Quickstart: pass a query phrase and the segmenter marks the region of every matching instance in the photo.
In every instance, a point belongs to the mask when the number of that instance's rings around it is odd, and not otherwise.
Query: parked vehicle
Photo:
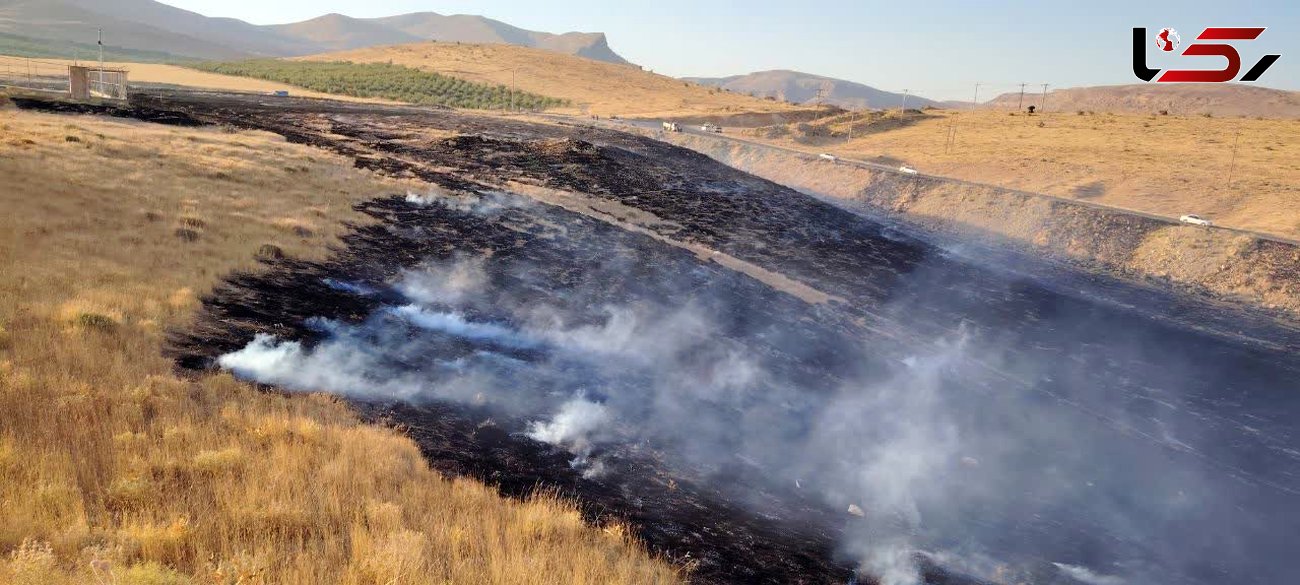
[[[826,160],[834,163],[837,159],[835,156],[827,153],[823,153],[818,155],[820,159]]]
[[[665,121],[662,124],[664,131],[671,132],[682,132],[678,124],[674,122]]]
[[[1188,224],[1210,227],[1214,225],[1212,221],[1201,217],[1195,214],[1188,214],[1180,217],[1178,221]]]
[[[906,174],[910,174],[914,175],[919,173],[915,168],[905,165],[899,167],[899,171]]]
[[[722,128],[717,125],[709,123],[704,123],[700,128],[702,132],[722,133]]]

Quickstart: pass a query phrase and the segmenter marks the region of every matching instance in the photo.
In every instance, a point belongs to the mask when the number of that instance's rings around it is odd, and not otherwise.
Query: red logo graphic
[[[1223,43],[1192,43],[1180,54],[1184,56],[1218,56],[1227,60],[1227,66],[1220,70],[1188,70],[1170,69],[1161,75],[1161,70],[1149,68],[1146,63],[1146,28],[1133,28],[1133,70],[1136,76],[1145,81],[1150,81],[1160,75],[1158,82],[1201,82],[1208,83],[1233,81],[1241,70],[1241,58],[1234,45]],[[1246,41],[1255,40],[1265,31],[1265,27],[1211,27],[1205,29],[1197,36],[1196,41]],[[1163,28],[1155,37],[1157,47],[1164,52],[1174,52],[1182,41],[1175,29]],[[1281,55],[1264,55],[1239,81],[1255,82]]]
[[[1171,28],[1163,28],[1156,37],[1156,44],[1162,51],[1171,52],[1175,50],[1181,43],[1181,38],[1175,29]]]

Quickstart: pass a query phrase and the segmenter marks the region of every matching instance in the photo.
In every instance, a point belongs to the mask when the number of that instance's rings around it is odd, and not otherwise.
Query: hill
[[[218,26],[202,37],[191,36],[178,31],[186,29],[182,19],[175,19],[175,27],[161,27],[150,24],[159,14],[168,12],[157,7],[171,8],[156,2],[141,2],[142,6],[132,6],[136,0],[109,0],[102,6],[83,0],[0,0],[0,33],[53,42],[55,47],[64,44],[70,45],[66,52],[72,53],[71,43],[96,44],[96,29],[102,27],[106,32],[105,43],[131,51],[147,51],[202,58],[235,59],[252,56],[252,51],[221,43]],[[115,9],[119,6],[125,8],[158,8],[157,12],[149,10],[122,11]],[[47,56],[75,57],[68,54]]]
[[[402,32],[421,41],[434,41],[491,44],[506,44],[536,48],[603,61],[622,64],[628,62],[610,48],[604,34],[574,32],[555,34],[524,30],[496,20],[474,15],[442,15],[430,12],[423,12],[376,19],[369,21]]]
[[[874,116],[839,115],[813,123],[760,128],[747,132],[755,139],[812,153],[826,152],[845,158],[912,166],[924,173],[1042,193],[1174,218],[1187,213],[1201,214],[1222,226],[1252,230],[1292,239],[1300,239],[1300,138],[1300,120],[1244,119],[1221,116],[1095,113],[1053,110],[1049,95],[1047,114],[1029,116],[986,107],[975,110],[943,110],[900,116],[895,112]],[[855,125],[850,141],[848,124]]]
[[[151,0],[0,0],[0,33],[55,43],[50,46],[56,51],[70,43],[94,43],[96,28],[104,28],[107,42],[127,51],[163,53],[189,58],[226,60],[256,57],[283,57],[430,40],[458,42],[515,44],[621,64],[627,62],[610,48],[604,33],[571,33],[557,34],[527,30],[475,15],[444,15],[426,12],[363,20],[333,13],[298,23],[261,26],[230,18],[213,18]],[[72,57],[70,50],[41,56]]]
[[[1243,84],[1134,84],[1126,85],[1073,88],[1049,91],[1046,102],[1048,110],[1069,112],[1082,111],[1151,114],[1164,110],[1173,115],[1188,115],[1241,116],[1291,119],[1300,117],[1300,93]],[[1015,108],[1017,93],[1007,93],[999,96],[986,104],[995,107]]]
[[[4,33],[0,33],[0,56],[11,57],[44,58],[71,56],[78,60],[92,59],[98,56],[99,48],[95,43],[63,42],[44,39],[37,39]],[[187,59],[169,53],[141,50],[134,50],[107,44],[103,48],[106,61],[127,61],[141,63],[179,62]]]
[[[386,45],[416,42],[421,38],[367,20],[353,18],[334,13],[303,22],[281,25],[273,25],[270,29],[284,36],[310,41],[317,48],[332,51],[379,45]]]
[[[788,70],[774,70],[721,78],[686,78],[693,82],[723,88],[733,92],[752,95],[762,98],[770,97],[798,104],[828,104],[850,109],[877,109],[896,108],[903,105],[904,95],[877,89],[860,83]],[[939,103],[911,94],[907,98],[907,105],[919,108],[928,106],[939,107]]]
[[[479,83],[511,86],[523,91],[563,99],[573,103],[571,110],[605,116],[611,115],[651,117],[750,112],[792,112],[800,109],[780,102],[752,98],[648,72],[636,67],[609,63],[543,50],[500,44],[457,44],[441,42],[428,42],[397,46],[361,49],[298,58],[315,61],[348,61],[358,63],[392,63]]]

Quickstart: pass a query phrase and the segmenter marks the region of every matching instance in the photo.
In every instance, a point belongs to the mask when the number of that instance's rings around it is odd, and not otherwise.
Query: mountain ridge
[[[886,91],[856,82],[792,70],[776,69],[718,78],[694,77],[682,78],[686,81],[723,88],[735,92],[752,94],[756,97],[765,98],[769,97],[799,104],[827,104],[849,109],[881,109],[902,107],[905,99],[909,108],[938,107],[939,103],[920,96]]]
[[[558,34],[524,29],[478,15],[444,15],[433,12],[420,12],[376,18],[359,18],[333,13],[300,22],[272,25],[255,25],[233,18],[210,17],[152,0],[0,0],[0,32],[35,39],[66,43],[95,43],[97,29],[102,28],[111,44],[127,49],[158,52],[199,59],[237,59],[255,57],[293,57],[375,46],[395,45],[432,40],[467,43],[510,44],[553,51],[624,65],[627,61],[611,49],[604,33],[570,32]]]

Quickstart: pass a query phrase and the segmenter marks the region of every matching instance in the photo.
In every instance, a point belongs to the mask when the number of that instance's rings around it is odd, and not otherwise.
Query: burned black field
[[[1299,359],[1294,335],[1227,309],[1088,276],[1030,278],[953,255],[895,229],[663,143],[610,131],[422,110],[232,96],[157,94],[107,113],[169,123],[223,124],[265,130],[352,157],[358,166],[426,181],[431,189],[362,203],[373,222],[355,227],[327,262],[274,259],[259,273],[230,275],[207,299],[194,327],[173,333],[168,351],[180,367],[198,372],[221,368],[273,388],[344,394],[368,418],[405,429],[439,471],[482,479],[513,497],[551,488],[577,499],[593,522],[612,517],[628,521],[652,550],[693,567],[692,581],[703,583],[1277,583],[1300,570],[1287,553],[1300,543]],[[1107,296],[1121,290],[1128,306],[1121,307]]]

